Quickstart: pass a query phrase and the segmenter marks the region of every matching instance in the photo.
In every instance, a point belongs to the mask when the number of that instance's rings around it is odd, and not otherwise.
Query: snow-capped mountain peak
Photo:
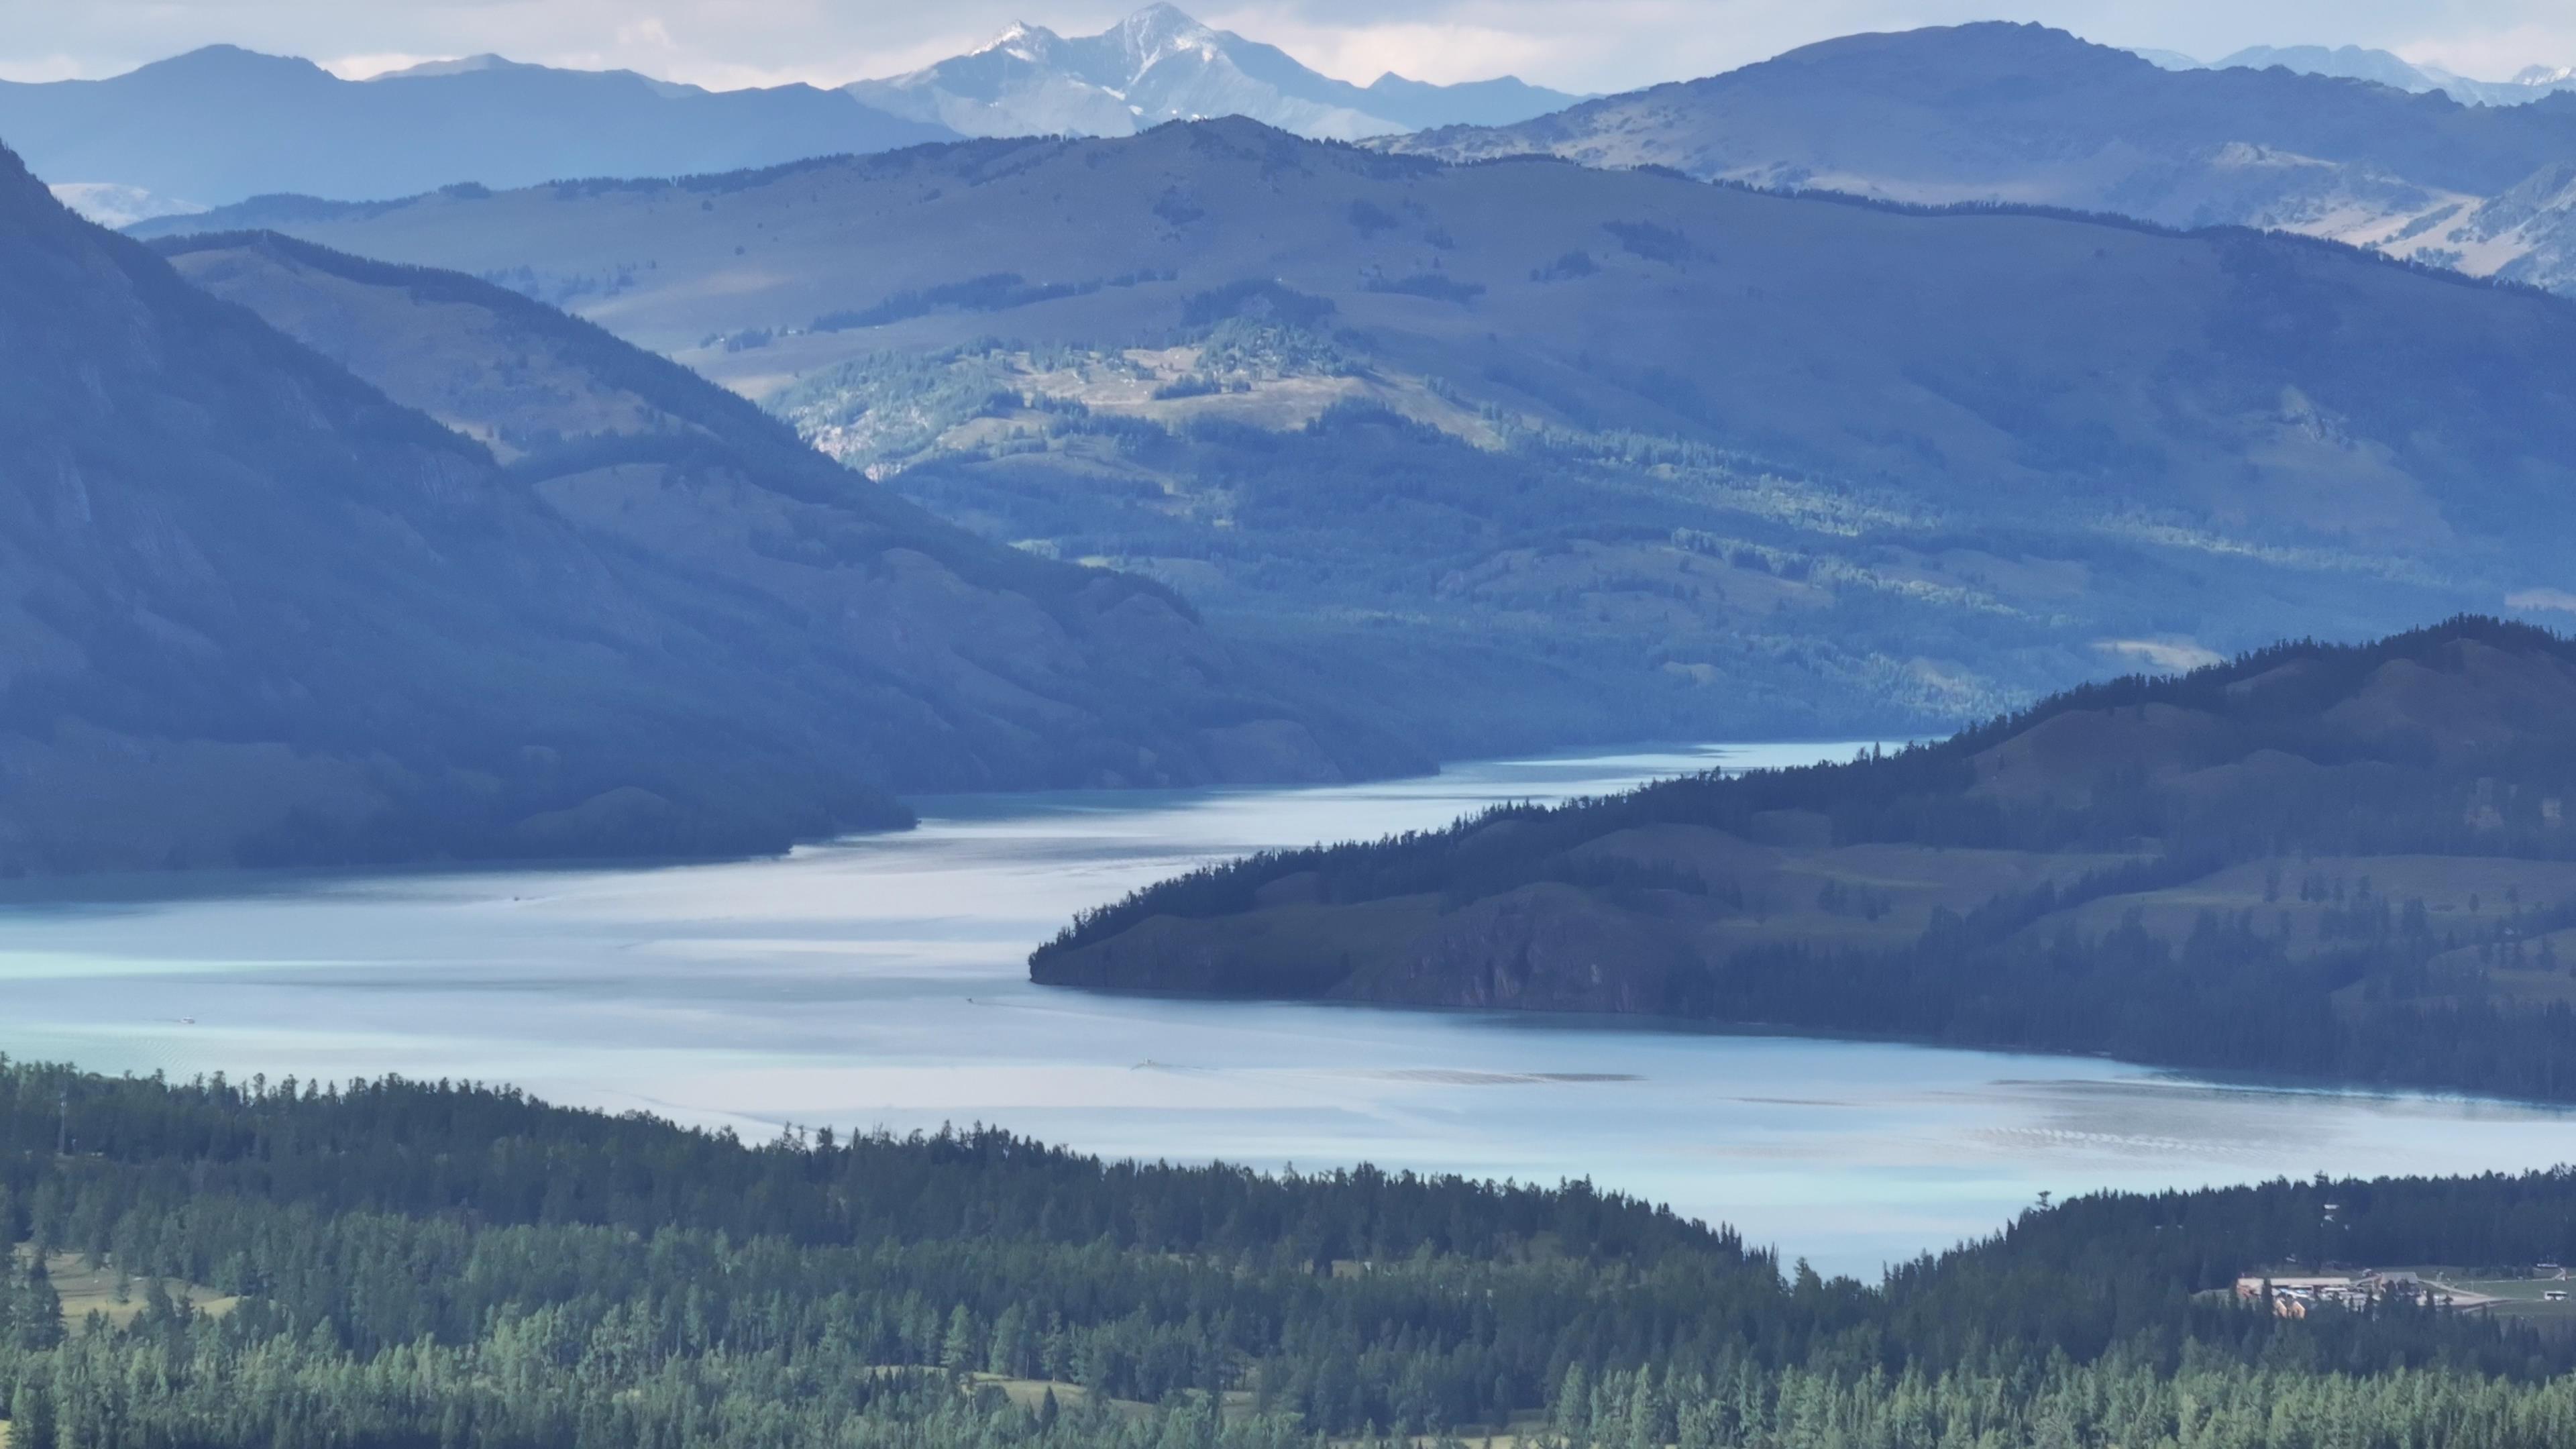
[[[1044,27],[1016,21],[991,41],[970,55],[1000,54],[1032,64],[1055,64],[1065,45],[1063,37]]]
[[[1129,15],[1115,30],[1130,56],[1137,59],[1141,67],[1168,51],[1182,49],[1208,50],[1219,45],[1221,35],[1174,6],[1157,3]]]
[[[844,89],[870,105],[975,135],[1048,134],[1127,134],[1170,120],[1239,114],[1309,136],[1348,140],[1458,121],[1483,120],[1500,111],[1522,120],[1579,99],[1505,79],[1462,87],[1425,86],[1392,77],[1366,89],[1318,74],[1275,48],[1209,27],[1174,5],[1149,4],[1096,36],[1064,37],[1041,26],[1018,23],[980,49],[902,76],[853,83]]]

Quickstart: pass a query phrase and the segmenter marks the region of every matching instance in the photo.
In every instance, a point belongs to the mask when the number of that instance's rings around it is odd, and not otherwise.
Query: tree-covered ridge
[[[2576,665],[2576,642],[2522,622],[2467,616],[2362,645],[2291,641],[2175,676],[2132,675],[2075,687],[1942,740],[1869,751],[1852,761],[1728,771],[1724,767],[1550,807],[1496,806],[1435,831],[1413,831],[1375,841],[1265,851],[1199,868],[1083,914],[1033,956],[1033,964],[1161,915],[1200,917],[1251,909],[1262,886],[1312,872],[1323,900],[1351,903],[1429,890],[1478,891],[1511,874],[1534,880],[1571,847],[1623,829],[1671,823],[1741,830],[1774,811],[1809,810],[1829,819],[1834,843],[1917,842],[1948,846],[2056,848],[2108,838],[2135,838],[2137,819],[2089,820],[2081,809],[2016,810],[2003,802],[1965,800],[1977,783],[1975,757],[2063,716],[2159,706],[2225,716],[2227,736],[2193,744],[2211,763],[2262,750],[2296,751],[2324,763],[2412,763],[2429,748],[2421,736],[2370,733],[2326,718],[2326,710],[2391,661],[2421,662],[2454,643],[2483,644]],[[2379,802],[2336,801],[2312,820],[2360,829],[2379,820]],[[2068,784],[2088,788],[2127,762],[2107,757],[2079,768]],[[2576,835],[2517,838],[2518,849],[2576,852]],[[2479,753],[2479,763],[2540,753],[2509,746]],[[2457,835],[2441,823],[2419,820],[2410,827],[2447,840]],[[2256,693],[2236,687],[2275,674],[2280,681]],[[2344,843],[2286,839],[2280,845]]]
[[[2565,982],[2576,952],[2576,644],[2528,625],[2465,617],[2366,645],[2287,644],[2174,678],[2135,677],[2082,688],[1944,740],[1807,768],[1696,775],[1550,809],[1499,807],[1442,831],[1254,856],[1201,869],[1085,915],[1031,957],[1036,979],[1068,985],[1630,1013],[2114,1055],[2201,1069],[2261,1071],[2560,1099],[2576,1097],[2576,998]]]
[[[1790,1271],[1729,1235],[1578,1182],[1546,1190],[1360,1169],[1305,1177],[1101,1162],[987,1131],[898,1138],[792,1134],[762,1145],[455,1084],[164,1083],[14,1063],[0,1073],[0,1236],[23,1243],[0,1297],[0,1392],[16,1449],[166,1445],[1290,1445],[1384,1433],[1554,1432],[1575,1443],[1812,1446],[2095,1443],[2103,1425],[2225,1424],[2197,1445],[2311,1444],[2245,1412],[2266,1396],[2342,1416],[2373,1443],[2423,1442],[2426,1426],[2483,1424],[2496,1445],[2542,1444],[2565,1419],[2576,1341],[2500,1322],[2392,1308],[2290,1320],[2207,1295],[2242,1271],[2333,1256],[2523,1265],[2576,1252],[2576,1175],[2296,1184],[2147,1196],[2105,1195],[2029,1213],[1997,1237],[1902,1267],[1877,1287]],[[68,1251],[132,1279],[132,1322],[64,1324],[40,1263]],[[219,1316],[167,1291],[174,1280],[242,1296]],[[2087,1438],[2048,1440],[2048,1426],[2068,1418]]]

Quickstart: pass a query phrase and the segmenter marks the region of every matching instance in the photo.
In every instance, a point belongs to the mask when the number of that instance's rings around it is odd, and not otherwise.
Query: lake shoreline
[[[1031,982],[1036,990],[1087,996],[1211,1004],[1290,1004],[1329,1010],[1461,1018],[1537,1030],[1633,1031],[1667,1036],[1762,1039],[1908,1047],[1930,1052],[1960,1052],[2081,1062],[2107,1062],[2187,1083],[2243,1091],[2358,1098],[2413,1099],[2504,1106],[2576,1116],[2576,1100],[2518,1097],[2398,1083],[2355,1081],[2299,1074],[2220,1070],[2120,1056],[2105,1052],[2072,1052],[2012,1041],[1956,1040],[1819,1028],[1768,1022],[1732,1022],[1644,1013],[1547,1011],[1318,997],[1261,996]]]
[[[926,802],[923,827],[755,860],[673,868],[278,875],[256,893],[0,909],[0,1052],[119,1073],[508,1082],[553,1103],[650,1114],[765,1141],[786,1125],[904,1132],[979,1121],[1110,1160],[1214,1161],[1313,1171],[1358,1164],[1520,1182],[1586,1178],[1864,1277],[1926,1249],[1991,1232],[2046,1191],[2157,1190],[2330,1173],[2360,1177],[2549,1167],[2569,1157],[2564,1113],[2421,1097],[2234,1090],[2104,1059],[1733,1031],[1647,1020],[1123,997],[1029,985],[1027,950],[1079,910],[1212,858],[1329,838],[1430,828],[1499,800],[1558,800],[1691,771],[1808,761],[1852,748],[1753,744],[1465,766],[1435,777],[1316,789],[958,797]]]

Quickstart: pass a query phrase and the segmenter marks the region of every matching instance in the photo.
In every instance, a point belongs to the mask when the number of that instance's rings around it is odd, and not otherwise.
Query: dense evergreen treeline
[[[2461,686],[2408,720],[2345,709],[2393,662],[2431,679],[2468,670],[2458,651],[2486,647],[2535,678],[2576,661],[2576,643],[2527,625],[2462,618],[2367,645],[2289,643],[2174,678],[2133,677],[2082,687],[1939,742],[1810,767],[1702,774],[1552,808],[1498,806],[1439,831],[1255,855],[1202,868],[1082,915],[1031,958],[1037,976],[1156,917],[1219,918],[1259,908],[1266,891],[1295,876],[1296,898],[1337,905],[1436,896],[1444,913],[1543,882],[1578,887],[1646,922],[1758,917],[1774,905],[1720,874],[1584,849],[1617,832],[1683,824],[1761,839],[1767,823],[1795,811],[1833,847],[1869,843],[2126,858],[2067,882],[2003,889],[1972,909],[1934,908],[1920,933],[1894,944],[1823,931],[1699,951],[1631,996],[1632,1008],[1697,1019],[2121,1056],[2200,1069],[2271,1072],[2576,1100],[2576,1013],[2563,1000],[2498,1000],[2434,962],[2469,947],[2483,965],[2558,967],[2549,932],[2576,926],[2576,900],[2436,917],[2402,886],[2301,875],[2301,858],[2412,855],[2576,859],[2576,732],[2529,680]],[[2264,908],[2201,909],[2187,932],[2128,911],[2106,925],[2069,919],[2085,903],[2176,890],[2234,865],[2274,860]],[[1153,984],[1242,995],[1307,995],[1339,989],[1369,964],[1318,951],[1210,961],[1201,979]],[[2012,790],[1986,788],[1996,752],[2064,723],[2092,731],[2081,741],[2026,752],[2043,779]],[[1878,919],[1880,897],[1830,880],[1813,902],[1823,916]],[[2248,762],[2220,788],[2178,788],[2175,772]],[[2310,936],[2294,932],[2285,894],[2314,917]],[[1119,984],[1095,959],[1081,984]]]
[[[1548,1190],[1359,1171],[1275,1179],[1226,1168],[1110,1165],[985,1131],[903,1139],[792,1134],[764,1146],[452,1084],[166,1084],[15,1064],[0,1074],[0,1235],[25,1245],[0,1283],[0,1390],[16,1449],[191,1445],[1286,1445],[1372,1434],[1470,1432],[1541,1411],[1572,1442],[1735,1445],[2079,1444],[2160,1421],[2227,1428],[2192,1444],[2424,1443],[2423,1425],[2480,1425],[2483,1444],[2541,1444],[2568,1419],[2576,1339],[2403,1308],[2284,1321],[2206,1294],[2249,1266],[2335,1257],[2521,1263],[2576,1253],[2576,1175],[2271,1187],[2088,1199],[2029,1214],[1998,1238],[1901,1267],[1876,1288],[1793,1270],[1719,1232],[1577,1182]],[[75,1252],[133,1282],[133,1321],[65,1325],[42,1263]],[[2258,1403],[2295,1402],[2367,1433],[2338,1440],[2282,1437]],[[240,1296],[228,1313],[201,1312],[165,1279]],[[1064,1384],[1009,1401],[983,1376]]]
[[[1942,740],[1836,763],[1697,774],[1552,807],[1493,807],[1442,830],[1410,832],[1376,841],[1266,851],[1196,869],[1079,916],[1038,957],[1101,940],[1153,915],[1214,916],[1250,908],[1259,888],[1289,874],[1316,872],[1326,900],[1345,902],[1432,891],[1487,893],[1519,880],[1551,879],[1565,850],[1617,830],[1671,823],[1741,830],[1772,811],[1803,810],[1826,816],[1833,844],[1882,842],[2042,850],[2110,848],[2185,835],[2203,869],[2232,855],[2265,853],[2370,854],[2403,850],[2576,858],[2576,832],[2551,829],[2541,801],[2576,786],[2576,762],[2558,737],[2528,739],[2440,770],[2421,744],[2369,738],[2324,717],[2326,708],[2389,660],[2419,657],[2452,640],[2474,640],[2576,662],[2576,644],[2531,625],[2464,617],[2360,646],[2293,641],[2177,677],[2132,676],[2081,686]],[[2211,764],[2274,749],[2324,766],[2369,762],[2395,767],[2362,780],[2337,778],[2335,791],[2242,789],[2189,815],[2137,777],[2109,767],[2084,780],[2080,799],[2017,806],[1999,798],[1968,798],[1976,755],[2065,714],[2154,706],[2211,711],[2226,733],[2194,742]],[[2520,782],[2498,831],[2476,827],[2457,808],[2481,774]],[[2231,687],[2295,661],[2301,674],[2247,695]]]

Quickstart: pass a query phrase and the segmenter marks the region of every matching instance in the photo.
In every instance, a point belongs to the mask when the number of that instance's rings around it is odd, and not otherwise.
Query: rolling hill
[[[1826,189],[1914,203],[2001,202],[2116,213],[2176,226],[2245,225],[2326,237],[2440,265],[2557,288],[2576,287],[2576,93],[2516,106],[2469,105],[2354,78],[2239,67],[2178,71],[2038,25],[1985,24],[1841,37],[1720,75],[1604,98],[1510,127],[1439,129],[1384,141],[1391,150],[1461,160],[1544,153],[1609,167],[1663,165],[1697,176],[1781,189]]]
[[[374,269],[294,244],[241,240],[183,258],[208,287],[231,287],[348,360],[346,367],[189,282],[145,247],[76,219],[0,152],[0,376],[6,594],[0,601],[0,870],[50,872],[195,865],[763,851],[842,829],[903,823],[895,790],[1314,777],[1412,766],[1417,758],[1267,686],[1157,585],[1042,560],[974,539],[851,477],[741,400],[548,308],[468,279]]]
[[[2568,1099],[2576,1096],[2576,822],[2576,642],[2526,626],[2467,618],[2362,646],[2284,645],[2181,676],[2091,685],[1935,744],[1806,769],[1692,777],[1554,809],[1500,808],[1437,833],[1255,856],[1171,881],[1085,916],[1032,958],[1033,978],[1060,985],[1465,1007],[1658,1015],[1743,1025],[1919,1037],[1961,1044],[2104,1052],[2152,1062]]]
[[[985,141],[674,182],[597,182],[361,207],[275,202],[137,229],[270,224],[345,251],[478,273],[565,305],[768,404],[831,454],[989,537],[1153,574],[1308,677],[1359,680],[1406,728],[1447,755],[1640,737],[1938,731],[2138,658],[2186,663],[2307,631],[2390,628],[2457,610],[2573,604],[2545,521],[2566,518],[2576,416],[2576,313],[2560,301],[2300,239],[1982,209],[1942,214],[1526,160],[1457,166],[1310,141],[1232,120],[1096,141]]]
[[[947,128],[892,116],[837,92],[807,86],[716,92],[631,73],[563,70],[480,56],[355,82],[303,60],[214,45],[97,81],[0,82],[0,137],[47,183],[78,188],[67,200],[116,202],[128,212],[222,205],[269,193],[307,193],[346,199],[401,197],[447,185],[520,186],[565,176],[682,174],[772,164],[814,155],[865,152],[954,138]]]

